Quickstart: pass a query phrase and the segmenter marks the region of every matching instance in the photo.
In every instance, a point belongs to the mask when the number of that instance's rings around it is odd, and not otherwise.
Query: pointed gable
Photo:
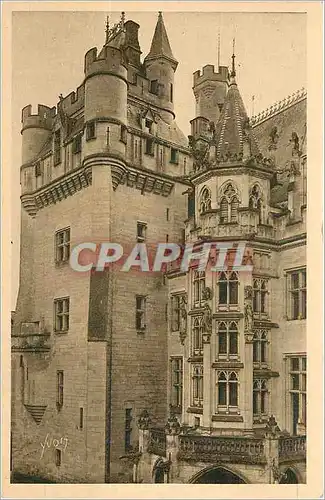
[[[150,50],[148,54],[144,60],[155,59],[162,57],[164,57],[172,61],[177,64],[176,60],[172,53],[166,30],[161,12],[159,12],[158,19],[152,41]]]
[[[215,137],[216,155],[217,160],[221,161],[226,158],[242,159],[244,154],[244,142],[248,143],[250,147],[250,156],[260,155],[259,148],[251,127],[249,123],[249,119],[242,99],[239,91],[236,82],[232,81],[229,88],[216,129]]]

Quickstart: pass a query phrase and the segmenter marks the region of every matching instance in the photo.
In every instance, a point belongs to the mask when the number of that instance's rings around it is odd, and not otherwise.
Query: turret
[[[51,132],[56,111],[56,107],[50,108],[44,105],[39,104],[38,107],[37,114],[32,114],[32,106],[28,105],[22,109],[22,128],[21,132],[22,136],[22,164],[25,164],[35,159],[39,154],[42,148],[51,135]]]
[[[144,61],[144,65],[147,77],[150,81],[150,91],[160,97],[161,107],[165,110],[164,117],[168,123],[174,119],[174,76],[178,63],[172,53],[161,11],[159,12],[158,19],[152,41],[150,50]]]
[[[127,116],[127,64],[124,52],[125,31],[124,26],[124,15],[122,20],[107,33],[106,43],[98,55],[97,48],[90,49],[85,56],[85,98],[84,115],[86,131],[85,138],[85,155],[89,154],[108,151],[113,152],[124,157],[125,151]]]
[[[213,65],[204,66],[201,74],[200,70],[196,71],[193,76],[193,90],[196,101],[196,117],[204,117],[210,122],[214,122],[215,126],[218,121],[227,92],[228,86],[228,68],[225,66],[219,66],[217,73]]]

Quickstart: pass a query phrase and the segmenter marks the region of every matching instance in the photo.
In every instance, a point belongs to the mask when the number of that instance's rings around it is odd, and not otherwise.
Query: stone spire
[[[216,127],[215,139],[216,155],[216,159],[220,161],[229,160],[244,160],[251,156],[259,156],[260,153],[257,141],[255,137],[241,96],[236,82],[235,55],[233,50],[232,61],[232,69],[230,75],[230,83],[221,114]]]
[[[163,57],[167,59],[172,63],[177,66],[178,63],[172,53],[166,30],[163,19],[162,12],[159,12],[158,18],[153,37],[150,50],[148,54],[145,59],[145,61],[156,59]]]

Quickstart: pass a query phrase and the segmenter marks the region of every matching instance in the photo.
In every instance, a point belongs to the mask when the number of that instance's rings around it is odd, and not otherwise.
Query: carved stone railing
[[[50,333],[43,330],[39,321],[35,322],[27,322],[21,323],[20,332],[19,334],[11,334],[11,347],[12,351],[17,352],[21,351],[38,352],[45,352],[50,350]]]
[[[282,462],[289,460],[306,459],[306,436],[293,436],[291,437],[279,437],[279,461]]]
[[[166,434],[164,429],[157,428],[155,429],[151,429],[150,432],[150,436],[148,446],[148,452],[154,454],[165,457],[166,455]]]
[[[307,97],[307,91],[303,88],[290,95],[281,101],[280,101],[271,106],[265,110],[256,115],[251,117],[250,122],[252,126],[255,126],[266,119],[289,107],[295,103],[301,101]]]
[[[218,460],[241,463],[261,464],[266,463],[264,445],[264,440],[259,438],[233,437],[209,436],[181,436],[179,438],[179,443],[178,460],[209,462],[214,462]]]

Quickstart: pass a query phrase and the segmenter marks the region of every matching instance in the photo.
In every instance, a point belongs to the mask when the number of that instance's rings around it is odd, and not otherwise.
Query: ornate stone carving
[[[276,126],[273,126],[269,135],[270,141],[269,148],[267,149],[272,150],[277,149],[277,145],[279,137],[278,130]]]
[[[252,331],[253,323],[253,310],[252,306],[250,302],[247,302],[245,305],[244,315],[245,321],[245,329],[244,327],[245,333],[249,333]]]
[[[280,431],[280,429],[278,425],[274,416],[272,414],[269,418],[267,423],[265,427],[266,431],[266,435],[270,436],[271,437],[276,437],[279,435]]]
[[[147,410],[143,410],[140,415],[138,419],[138,425],[139,429],[144,430],[148,430],[150,426],[151,420],[149,414]]]
[[[185,339],[187,335],[187,296],[183,294],[180,300],[180,341],[183,346]]]
[[[176,435],[180,433],[181,429],[181,426],[176,416],[175,415],[171,415],[168,419],[166,424],[165,426],[165,430],[166,434]]]
[[[207,333],[211,333],[212,331],[212,314],[210,306],[207,304],[205,304],[204,308],[203,319],[203,323],[204,331]]]
[[[203,300],[211,300],[213,296],[213,293],[211,288],[210,287],[206,287],[203,289],[202,296]]]
[[[293,131],[292,134],[291,138],[289,142],[291,143],[292,147],[292,155],[294,156],[298,156],[301,154],[300,149],[299,138],[296,132]]]
[[[253,294],[253,287],[250,285],[248,285],[244,287],[244,294],[245,300],[252,300]]]

